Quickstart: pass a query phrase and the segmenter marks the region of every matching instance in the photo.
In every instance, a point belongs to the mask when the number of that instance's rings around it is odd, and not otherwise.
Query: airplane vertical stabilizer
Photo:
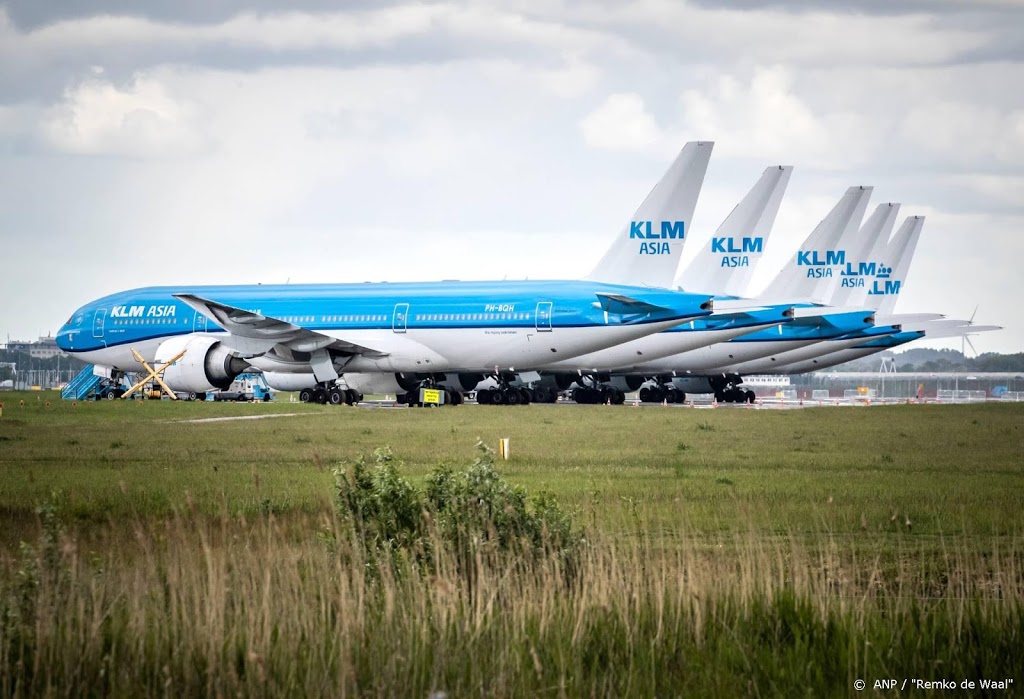
[[[889,243],[885,257],[887,269],[877,275],[868,293],[868,305],[875,308],[881,314],[887,315],[893,312],[899,293],[906,282],[910,264],[922,231],[925,219],[922,215],[906,218]]]
[[[836,287],[829,302],[831,306],[844,307],[865,306],[873,276],[878,268],[884,265],[885,252],[900,208],[899,203],[884,203],[879,205],[851,240],[841,242],[840,247],[846,251],[846,265],[840,273],[840,282]]]
[[[593,281],[630,285],[641,285],[666,288],[671,287],[675,276],[711,154],[713,142],[688,142],[665,174],[639,207],[634,215],[591,273],[586,278]]]
[[[849,188],[838,203],[815,228],[791,259],[786,263],[776,277],[758,297],[763,300],[810,299],[824,303],[830,296],[834,285],[838,280],[840,268],[845,262],[845,252],[838,247],[838,243],[860,227],[873,187],[858,186]]]
[[[766,169],[760,179],[717,229],[716,233],[683,272],[678,283],[684,289],[738,297],[746,293],[754,270],[762,255],[776,218],[780,204],[792,173],[792,166],[773,166]]]

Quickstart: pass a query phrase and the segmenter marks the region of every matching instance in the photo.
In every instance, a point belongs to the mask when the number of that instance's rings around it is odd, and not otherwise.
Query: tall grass
[[[304,521],[305,531],[269,515],[251,519],[182,511],[160,524],[147,520],[90,530],[89,541],[44,510],[41,539],[2,561],[0,583],[0,696],[55,695],[333,695],[424,696],[439,690],[451,695],[775,695],[847,693],[855,678],[916,677],[1024,677],[1024,550],[1018,537],[1001,538],[984,551],[953,544],[939,555],[910,543],[867,558],[825,536],[810,547],[802,536],[762,536],[752,529],[711,538],[678,528],[673,547],[643,536],[622,540],[591,532],[574,576],[566,577],[558,557],[533,558],[529,565],[510,566],[507,551],[477,547],[471,586],[452,549],[436,538],[427,564],[410,560],[406,575],[369,558],[376,554],[354,540],[351,525],[330,512]]]

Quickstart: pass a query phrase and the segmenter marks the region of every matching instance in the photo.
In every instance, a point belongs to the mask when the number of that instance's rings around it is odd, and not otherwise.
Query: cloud
[[[721,142],[721,152],[728,155],[791,162],[820,167],[849,166],[868,156],[865,141],[866,124],[858,114],[842,111],[819,113],[794,92],[791,70],[781,66],[755,68],[748,83],[730,75],[720,75],[708,82],[704,89],[688,89],[681,96],[681,121],[679,129]]]
[[[186,101],[174,99],[160,82],[144,76],[139,76],[123,89],[101,79],[88,80],[68,90],[63,101],[45,112],[40,128],[43,140],[54,149],[68,153],[88,155],[114,155],[134,157],[152,157],[183,156],[197,151],[203,142],[198,129],[196,109]]]
[[[580,124],[583,136],[587,144],[599,148],[614,150],[647,150],[658,144],[662,137],[661,131],[639,95],[632,93],[611,94],[602,104],[584,118]]]
[[[947,155],[962,163],[976,163],[981,159],[1014,166],[1024,160],[1024,109],[1017,109],[1007,112],[988,105],[946,100],[933,100],[917,106],[907,114],[902,123],[902,135],[910,142],[931,153]]]

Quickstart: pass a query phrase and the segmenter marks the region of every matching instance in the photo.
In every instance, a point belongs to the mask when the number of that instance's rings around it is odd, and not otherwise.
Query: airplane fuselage
[[[154,287],[125,291],[105,297],[80,308],[58,334],[58,344],[66,351],[92,363],[132,372],[139,368],[130,351],[135,348],[148,362],[156,359],[161,343],[172,337],[193,334],[220,337],[230,347],[230,333],[174,295],[192,294],[261,316],[273,318],[330,339],[383,350],[372,354],[353,353],[340,359],[348,371],[483,371],[522,367],[602,349],[677,325],[685,319],[709,315],[709,310],[699,308],[709,297],[591,282],[562,281],[546,282],[503,281],[499,282],[468,282]],[[653,300],[660,304],[658,310],[626,315],[605,312],[600,300],[608,295]],[[301,364],[308,361],[308,352],[285,350],[284,356]]]

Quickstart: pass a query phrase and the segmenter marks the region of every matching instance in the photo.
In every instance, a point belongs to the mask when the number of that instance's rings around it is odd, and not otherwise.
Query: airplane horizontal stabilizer
[[[603,310],[608,313],[620,315],[660,314],[668,312],[677,312],[681,309],[671,305],[663,305],[620,294],[598,293],[596,295]],[[713,308],[710,300],[700,306],[701,310],[710,312]]]

